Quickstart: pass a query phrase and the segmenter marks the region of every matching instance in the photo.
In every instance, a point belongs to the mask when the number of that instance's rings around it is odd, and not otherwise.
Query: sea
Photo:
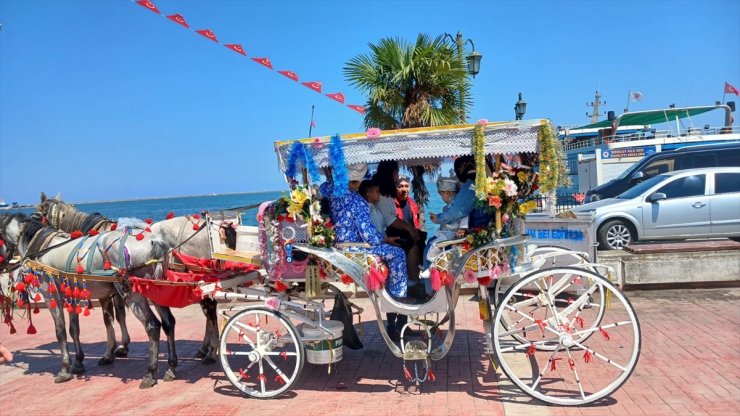
[[[269,191],[266,192],[174,197],[102,202],[78,203],[72,204],[79,210],[90,213],[98,213],[110,219],[117,219],[123,217],[133,217],[141,219],[151,218],[155,221],[164,220],[168,213],[173,212],[176,216],[190,215],[204,211],[215,212],[226,210],[238,210],[264,202],[274,200],[281,197],[285,191]],[[430,236],[438,227],[428,220],[428,213],[434,212],[439,214],[444,204],[433,184],[427,184],[430,194],[430,200],[426,210],[426,226]],[[241,211],[241,224],[256,226],[257,207]],[[20,212],[28,215],[35,211],[35,208],[22,208],[18,209],[3,209],[0,214],[7,213]]]

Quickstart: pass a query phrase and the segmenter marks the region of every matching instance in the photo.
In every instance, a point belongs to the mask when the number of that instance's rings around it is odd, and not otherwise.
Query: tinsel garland
[[[485,126],[482,124],[475,124],[474,133],[472,141],[473,153],[475,160],[476,169],[475,188],[475,194],[477,199],[481,200],[485,200],[487,196],[486,191],[486,174],[485,151],[485,137],[484,130]]]
[[[330,160],[332,161],[333,167],[334,186],[332,196],[342,196],[349,192],[348,187],[349,179],[342,142],[340,136],[337,134],[331,138],[329,149]]]
[[[317,166],[310,151],[306,146],[306,145],[296,140],[292,145],[292,146],[286,169],[286,175],[292,179],[296,179],[298,162],[301,161],[306,168],[311,181],[315,183],[320,181],[320,174]]]
[[[562,153],[562,149],[552,132],[549,121],[543,120],[538,134],[539,148],[539,188],[542,193],[548,193],[553,192],[557,189],[559,185],[567,185],[568,180],[564,157]]]

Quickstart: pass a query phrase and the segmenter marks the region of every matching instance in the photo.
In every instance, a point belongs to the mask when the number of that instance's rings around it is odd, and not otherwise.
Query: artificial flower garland
[[[483,200],[486,196],[486,187],[485,138],[485,126],[487,122],[481,119],[475,126],[472,142],[473,152],[475,160],[476,169],[475,188],[475,194],[478,200]]]

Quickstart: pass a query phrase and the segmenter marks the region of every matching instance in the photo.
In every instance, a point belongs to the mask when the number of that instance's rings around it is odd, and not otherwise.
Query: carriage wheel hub
[[[261,356],[261,354],[260,353],[256,351],[253,351],[248,354],[249,361],[251,362],[255,362],[259,360]]]
[[[562,334],[559,338],[559,342],[562,346],[566,347],[570,347],[574,345],[574,341],[572,335],[565,333],[567,334]]]

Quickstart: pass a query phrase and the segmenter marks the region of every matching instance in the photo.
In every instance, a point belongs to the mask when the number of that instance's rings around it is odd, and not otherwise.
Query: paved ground
[[[199,345],[204,320],[197,306],[174,311],[178,319],[179,380],[167,383],[161,382],[150,390],[139,390],[138,385],[145,368],[145,334],[133,317],[128,317],[133,340],[131,356],[105,368],[95,365],[104,347],[104,332],[99,308],[82,321],[82,338],[85,345],[87,374],[60,386],[52,383],[59,366],[59,354],[50,318],[44,309],[35,320],[39,334],[26,336],[24,327],[11,337],[3,326],[0,341],[15,353],[15,363],[0,367],[0,415],[47,415],[190,414],[309,415],[340,414],[349,415],[646,415],[740,415],[740,289],[693,290],[628,292],[640,318],[643,334],[642,354],[636,371],[625,385],[611,397],[596,405],[579,408],[563,408],[547,406],[516,391],[502,375],[496,375],[482,354],[483,337],[476,303],[464,297],[458,305],[459,332],[449,356],[433,366],[438,380],[415,392],[402,381],[401,362],[388,353],[366,308],[363,340],[366,348],[359,351],[345,350],[345,359],[328,375],[326,366],[307,365],[295,390],[281,399],[263,400],[243,398],[226,382],[218,364],[205,366],[191,358]],[[165,370],[164,356],[160,357],[160,372]],[[359,299],[361,306],[369,306],[366,299]]]

